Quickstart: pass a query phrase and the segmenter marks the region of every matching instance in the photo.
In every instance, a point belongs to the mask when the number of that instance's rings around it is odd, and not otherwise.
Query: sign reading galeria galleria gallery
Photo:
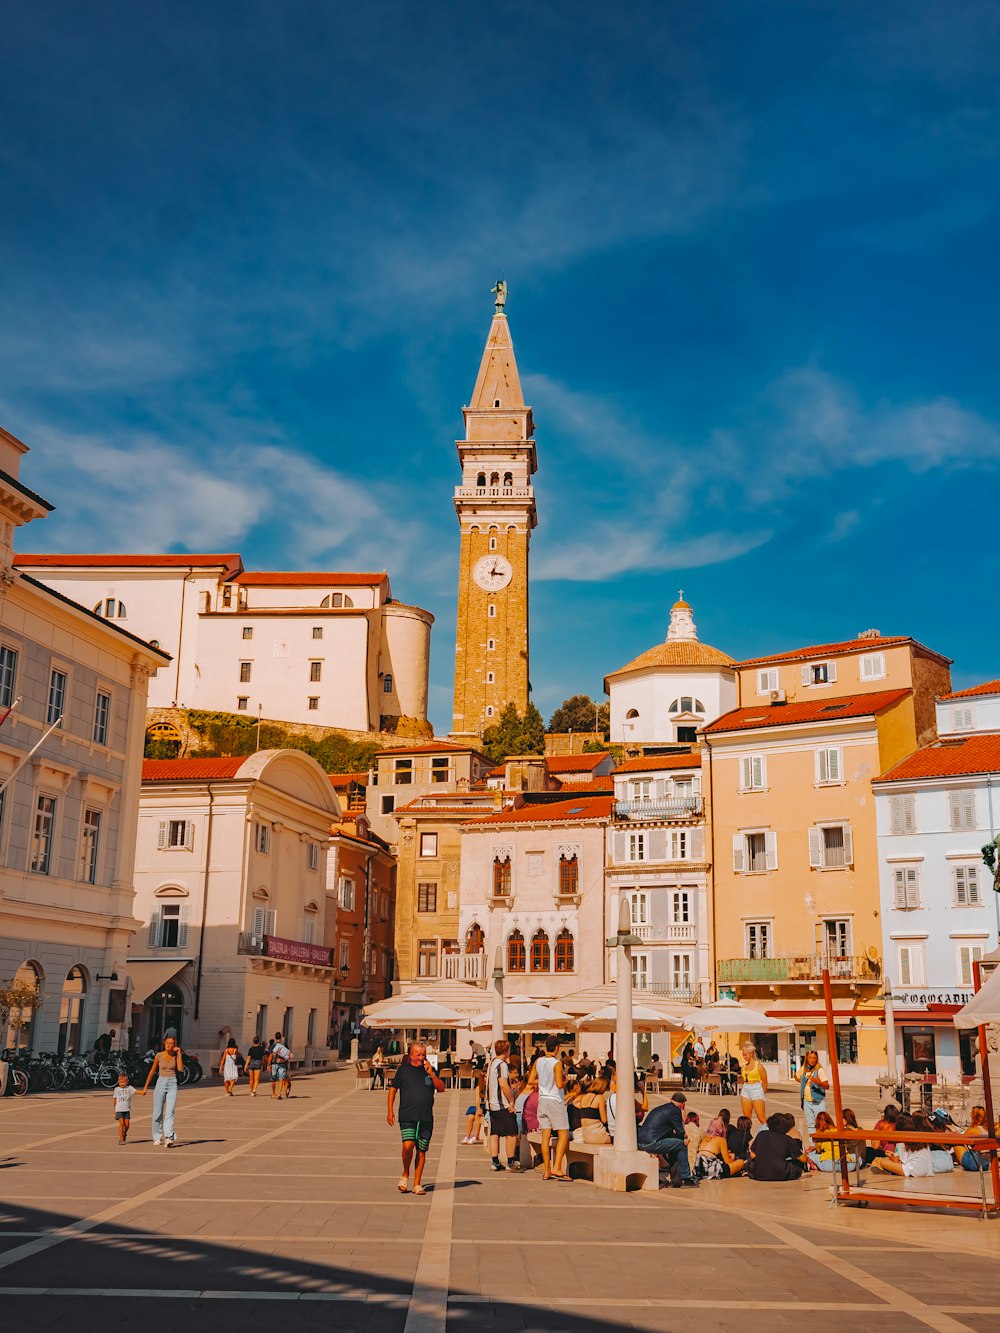
[[[325,946],[271,936],[264,936],[264,956],[279,960],[323,967],[332,967],[332,949]]]

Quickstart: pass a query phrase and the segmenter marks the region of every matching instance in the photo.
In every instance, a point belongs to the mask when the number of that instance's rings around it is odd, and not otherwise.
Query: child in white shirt
[[[129,1082],[127,1074],[121,1073],[118,1080],[118,1084],[114,1091],[115,1117],[119,1130],[119,1146],[125,1144],[130,1123],[131,1103],[136,1090]]]

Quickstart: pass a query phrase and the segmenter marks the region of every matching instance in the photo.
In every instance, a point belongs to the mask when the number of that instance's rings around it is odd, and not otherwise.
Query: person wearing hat
[[[638,1149],[659,1157],[662,1164],[670,1169],[675,1187],[698,1188],[698,1182],[692,1178],[686,1143],[683,1114],[687,1099],[683,1092],[675,1092],[668,1103],[652,1108],[638,1128]]]
[[[953,1171],[956,1164],[960,1164],[960,1156],[962,1149],[958,1149],[959,1156],[955,1157],[955,1148],[931,1145],[931,1158],[935,1174]],[[946,1133],[953,1129],[959,1129],[945,1107],[937,1107],[927,1117],[927,1131]]]

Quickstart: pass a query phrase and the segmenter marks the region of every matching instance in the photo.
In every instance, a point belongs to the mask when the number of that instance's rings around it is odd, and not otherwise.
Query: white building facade
[[[940,736],[964,735],[979,732],[1000,733],[1000,680],[995,680],[942,696],[936,701],[937,729]]]
[[[18,567],[172,654],[173,665],[151,685],[149,707],[180,707],[259,715],[267,719],[365,731],[393,730],[402,717],[426,723],[431,613],[393,600],[386,573],[246,572],[237,553],[194,555],[19,555]]]
[[[902,1072],[938,1074],[951,1078],[974,1074],[973,1033],[957,1032],[951,1018],[973,995],[973,963],[997,947],[1000,900],[980,850],[1000,832],[1000,734],[948,736],[914,753],[873,783],[877,815],[881,909],[886,977],[892,991],[892,1024],[897,1066]],[[952,711],[952,704],[946,701],[938,710]]]

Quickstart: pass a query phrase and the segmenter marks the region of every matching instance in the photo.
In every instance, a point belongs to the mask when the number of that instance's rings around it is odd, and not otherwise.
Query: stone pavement
[[[153,1148],[149,1136],[151,1098],[137,1099],[130,1143],[118,1148],[110,1094],[87,1092],[3,1100],[0,1112],[0,1327],[19,1333],[53,1329],[183,1331],[258,1329],[269,1318],[285,1333],[324,1329],[390,1333],[464,1333],[476,1329],[601,1333],[625,1327],[683,1333],[866,1330],[890,1333],[922,1328],[1000,1333],[1000,1223],[961,1217],[831,1209],[828,1176],[779,1186],[720,1180],[697,1190],[623,1196],[600,1194],[588,1183],[543,1183],[539,1175],[493,1175],[483,1150],[459,1145],[468,1092],[440,1096],[425,1198],[397,1194],[398,1133],[385,1124],[385,1095],[354,1090],[353,1071],[298,1078],[293,1100],[250,1099],[244,1083],[230,1100],[214,1079],[179,1094],[176,1148]],[[691,1105],[708,1113],[719,1102],[691,1094]],[[774,1106],[792,1102],[791,1093],[775,1093]],[[850,1099],[867,1117],[869,1101]]]

